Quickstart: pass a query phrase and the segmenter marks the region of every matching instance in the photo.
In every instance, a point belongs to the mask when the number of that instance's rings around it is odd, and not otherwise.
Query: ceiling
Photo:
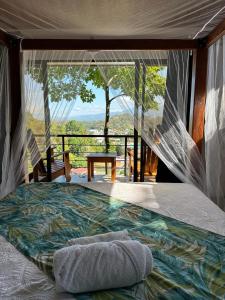
[[[113,38],[120,39],[136,39],[140,38],[145,39],[187,39],[200,38],[206,36],[218,24],[225,18],[225,0],[46,0],[0,0],[0,28],[11,34],[24,38],[41,39],[49,39],[54,38],[65,39],[101,39]]]

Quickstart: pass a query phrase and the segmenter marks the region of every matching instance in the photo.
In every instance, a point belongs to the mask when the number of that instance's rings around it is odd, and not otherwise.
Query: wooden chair
[[[146,154],[145,171],[145,176],[156,176],[157,174],[158,158],[154,152],[148,147],[147,148]],[[128,161],[128,167],[129,171],[128,176],[129,182],[134,172],[134,153],[133,149],[129,148],[127,148],[127,152],[129,160]],[[138,159],[137,169],[138,173],[138,177],[140,174],[140,159]]]
[[[35,138],[31,129],[28,129],[27,133],[28,147],[28,151],[30,152],[31,158],[31,162],[33,169],[33,176],[31,176],[30,179],[33,177],[35,183],[40,181],[42,182],[47,181],[47,169],[44,163],[47,159],[48,158],[42,158]],[[55,149],[51,148],[51,178],[54,179],[62,175],[65,175],[67,183],[71,180],[70,172],[71,170],[71,166],[69,160],[69,151],[65,151],[60,153],[54,154],[54,150]],[[63,160],[64,161],[55,159],[57,157],[61,155],[63,155]]]
[[[147,147],[147,151],[145,169],[145,174],[149,176],[156,176],[157,174],[158,162],[158,158],[156,154],[152,151],[150,147]]]
[[[129,168],[128,175],[128,180],[131,181],[132,176],[134,172],[134,153],[133,149],[129,148],[127,148],[128,160],[128,170]],[[140,160],[138,159],[137,167],[138,175],[139,177],[140,171]]]

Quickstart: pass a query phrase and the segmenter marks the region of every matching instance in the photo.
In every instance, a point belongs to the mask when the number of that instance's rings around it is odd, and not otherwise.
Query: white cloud
[[[78,112],[82,110],[81,109],[80,107],[76,107],[75,106],[74,111]]]

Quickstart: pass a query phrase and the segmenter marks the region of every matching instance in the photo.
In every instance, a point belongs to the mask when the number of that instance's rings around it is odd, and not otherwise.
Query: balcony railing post
[[[124,176],[128,175],[127,174],[127,136],[125,136],[125,146],[124,161]]]
[[[50,182],[52,181],[51,168],[51,147],[49,146],[46,152],[47,160],[47,181]]]
[[[62,139],[62,150],[64,153],[65,149],[65,138],[63,134]],[[63,156],[63,162],[64,160],[64,154]]]
[[[140,172],[140,181],[143,182],[144,182],[145,167],[146,163],[146,144],[144,140],[143,139],[142,137],[141,139],[141,157]]]

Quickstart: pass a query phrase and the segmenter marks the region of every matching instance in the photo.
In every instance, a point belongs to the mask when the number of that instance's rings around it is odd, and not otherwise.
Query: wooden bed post
[[[8,49],[10,45],[10,36],[6,33],[0,29],[0,44],[1,44],[7,47]]]
[[[138,116],[139,98],[139,82],[140,68],[140,64],[137,60],[135,63],[135,90],[134,101],[135,99],[134,108],[134,164],[133,181],[136,182],[138,181]]]
[[[196,69],[195,92],[194,103],[193,120],[193,124],[192,135],[193,139],[197,145],[200,152],[202,151],[202,146],[204,135],[204,122],[205,108],[207,89],[207,73],[208,51],[208,47],[214,43],[225,34],[225,20],[224,20],[216,26],[212,31],[204,40],[200,40],[200,46],[197,50],[196,65]]]
[[[17,124],[18,121],[21,116],[21,106],[22,102],[21,97],[21,78],[20,67],[21,63],[20,52],[20,40],[18,39],[13,39],[13,37],[10,41],[9,52],[9,56],[10,78],[10,88],[11,104],[12,102],[11,109],[11,136],[12,138],[16,130]]]
[[[145,130],[144,129],[144,120],[145,114],[144,116],[145,104],[145,97],[146,79],[146,66],[143,62],[142,67],[142,101],[141,118],[141,131]],[[144,182],[144,178],[146,161],[146,144],[143,138],[141,136],[141,156],[140,173],[140,181],[143,182]]]
[[[207,73],[208,50],[204,43],[197,49],[196,68],[195,90],[194,103],[193,118],[192,137],[196,144],[200,152],[202,151],[202,146],[204,135],[204,121],[205,109],[206,95]]]

